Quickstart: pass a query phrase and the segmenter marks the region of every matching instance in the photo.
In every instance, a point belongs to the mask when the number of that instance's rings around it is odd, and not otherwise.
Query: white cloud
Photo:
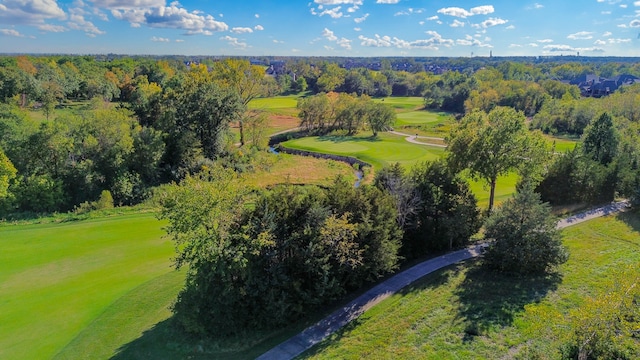
[[[364,36],[360,35],[357,39],[361,40],[361,44],[362,46],[373,47],[390,47],[393,45],[392,40],[389,36],[381,36],[377,34],[375,34],[375,38],[368,38]]]
[[[368,18],[369,14],[370,13],[367,13],[362,16],[363,17],[358,18],[354,18],[354,22],[358,23],[362,23],[363,22]]]
[[[240,34],[245,33],[252,33],[253,31],[253,29],[248,27],[235,27],[230,30],[230,31],[234,33]]]
[[[505,29],[510,30],[512,30],[516,28],[514,25],[510,25],[506,27],[505,28]]]
[[[325,15],[329,15],[332,18],[340,18],[344,15],[343,14],[340,10],[341,10],[341,6],[339,6],[332,9],[326,9],[321,12],[317,13],[312,12],[312,14],[317,15],[321,17]]]
[[[492,48],[493,46],[482,41],[469,35],[465,35],[465,39],[457,39],[456,42],[457,45],[468,46],[485,47]],[[485,41],[490,41],[490,39],[486,37]]]
[[[516,44],[511,44],[507,47],[512,48],[522,48],[522,45]]]
[[[489,18],[481,23],[482,28],[486,28],[504,24],[508,22],[508,20],[506,20],[499,18]]]
[[[84,16],[86,14],[82,7],[76,7],[70,9],[70,13],[69,20],[67,24],[69,28],[85,32],[86,35],[90,37],[94,37],[98,35],[102,35],[107,33],[101,30],[90,21],[86,20]],[[79,4],[82,5],[82,3]]]
[[[0,23],[5,24],[43,24],[45,20],[50,19],[64,20],[67,16],[64,11],[60,8],[55,0],[6,0],[0,3]]]
[[[610,38],[609,40],[608,38],[608,43],[612,44],[629,43],[632,41],[631,39],[627,38],[628,39],[614,38]]]
[[[593,32],[583,31],[581,31],[576,33],[568,35],[567,37],[568,39],[577,40],[588,40],[593,38]]]
[[[158,37],[153,36],[151,39],[151,41],[156,42],[170,42],[170,39],[166,38]]]
[[[604,15],[609,15],[613,12],[609,11],[601,11],[601,14]]]
[[[40,24],[42,25],[38,25],[38,29],[42,31],[48,32],[52,32],[56,33],[63,32],[67,31],[68,29],[63,26],[58,25],[46,24]]]
[[[210,35],[214,32],[227,31],[229,27],[226,23],[215,20],[213,16],[209,15],[205,15],[198,11],[189,12],[184,8],[180,7],[180,3],[174,2],[167,7],[161,7],[142,9],[137,9],[111,10],[113,16],[117,19],[124,20],[130,22],[132,27],[139,27],[143,24],[153,28],[165,28],[180,29],[185,31],[189,35],[199,34]]]
[[[627,25],[625,24],[620,24],[618,25],[617,26],[617,27],[622,28],[627,28]]]
[[[337,39],[333,31],[329,30],[328,28],[324,28],[323,33],[322,31],[322,36],[326,38],[330,41],[336,41]]]
[[[534,9],[539,9],[544,8],[544,6],[538,3],[534,3],[533,6]]]
[[[534,47],[538,47],[539,45],[535,43],[530,43],[526,45],[529,45],[527,46]]]
[[[468,10],[462,8],[456,7],[441,8],[437,12],[442,14],[451,16],[464,18],[476,15],[485,15],[493,13],[495,11],[493,5],[484,5],[482,6],[475,7]]]
[[[606,45],[607,43],[606,41],[600,40],[599,39],[595,41],[594,44],[597,45]]]
[[[278,40],[276,39],[271,40],[274,41],[272,42],[278,44],[282,44],[285,42],[283,41]]]
[[[263,31],[264,29],[265,28],[261,25],[256,25],[254,28],[254,30],[259,31]]]
[[[578,48],[567,45],[554,44],[552,45],[545,45],[543,48],[544,51],[548,53],[555,52],[594,52],[601,53],[605,51],[601,48],[594,47],[586,48]]]
[[[464,27],[465,23],[456,19],[454,19],[453,23],[450,24],[451,27]]]
[[[0,34],[6,36],[21,37],[25,37],[21,33],[14,29],[0,29]]]
[[[376,3],[379,4],[396,4],[401,0],[377,0]]]
[[[440,19],[439,18],[437,15],[433,15],[435,16],[432,16],[428,18],[426,19],[430,21],[436,20]]]
[[[353,30],[357,32],[360,32],[362,29],[358,27],[355,27]]]
[[[326,38],[329,41],[335,42],[341,47],[347,50],[351,50],[351,44],[352,40],[347,39],[343,37],[339,38],[335,35],[333,31],[329,30],[328,28],[324,28],[322,32],[322,36]]]
[[[254,16],[256,17],[254,18],[260,18],[260,15],[256,13]]]
[[[358,5],[358,6],[363,4],[363,0],[314,0],[314,4],[315,3],[323,5],[332,5],[347,4]]]
[[[90,0],[96,7],[108,9],[136,9],[158,7],[164,7],[166,4],[165,0]]]
[[[632,20],[629,24],[629,27],[640,27],[640,20],[636,19]]]
[[[454,41],[450,39],[445,39],[438,33],[434,31],[427,31],[426,34],[430,36],[429,38],[410,41],[405,40],[395,37],[375,35],[375,38],[368,38],[364,36],[358,36],[362,46],[375,47],[395,47],[399,49],[419,49],[438,50],[440,45],[441,46],[449,47],[454,45]]]
[[[180,43],[184,42],[186,40],[180,39],[176,39],[175,42]]]
[[[608,31],[602,34],[603,37],[608,37],[612,35],[612,33]]]
[[[552,39],[540,39],[542,40],[537,40],[537,42],[542,43],[551,43],[555,41]]]
[[[621,8],[625,8],[625,9],[629,6],[626,4],[622,4],[618,6]]]
[[[230,45],[234,47],[234,48],[243,49],[247,48],[247,43],[242,42],[237,39],[239,38],[235,38],[227,35],[228,36],[221,37],[220,40],[227,41],[229,44]]]

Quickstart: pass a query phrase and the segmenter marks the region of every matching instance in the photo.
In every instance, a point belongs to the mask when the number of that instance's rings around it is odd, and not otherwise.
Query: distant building
[[[588,75],[583,75],[571,81],[570,84],[578,86],[580,89],[582,96],[589,97],[599,97],[606,96],[616,91],[622,87],[632,85],[636,83],[640,83],[640,78],[627,74],[620,75],[610,79],[600,77],[593,74],[586,74]]]

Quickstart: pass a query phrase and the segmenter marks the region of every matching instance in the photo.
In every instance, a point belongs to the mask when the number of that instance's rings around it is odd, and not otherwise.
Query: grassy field
[[[421,161],[434,160],[440,158],[445,151],[441,148],[418,145],[407,142],[404,138],[381,132],[375,139],[367,134],[352,137],[340,136],[309,137],[291,140],[283,143],[283,145],[295,149],[349,156],[354,157],[371,164],[377,170],[397,162],[406,166],[410,166]]]
[[[253,109],[266,111],[272,114],[291,116],[298,116],[297,102],[300,95],[289,95],[287,96],[278,96],[266,98],[261,98],[253,99],[248,105],[249,109]]]
[[[576,146],[579,141],[580,140],[566,138],[562,137],[556,137],[548,135],[545,135],[545,138],[555,147],[554,151],[560,153],[565,153],[571,150]]]
[[[329,185],[337,175],[343,175],[347,179],[352,179],[355,183],[356,179],[354,168],[345,163],[331,160],[323,160],[310,157],[285,154],[279,154],[277,155],[270,155],[270,163],[266,169],[259,169],[255,173],[247,174],[248,184],[259,187],[266,187],[271,185],[287,183],[298,184]]]
[[[613,276],[617,270],[632,265],[638,272],[640,260],[640,218],[637,214],[625,213],[616,216],[597,219],[565,229],[564,240],[571,253],[569,261],[561,267],[559,274],[545,277],[524,279],[485,272],[475,261],[451,267],[425,278],[402,293],[393,296],[373,308],[347,327],[307,353],[303,358],[320,359],[355,359],[366,358],[395,359],[511,359],[520,358],[559,359],[558,347],[563,343],[566,313],[582,304],[585,298],[604,292],[601,279]]]
[[[393,107],[396,111],[403,112],[416,110],[424,108],[424,99],[421,97],[387,97],[385,98],[374,98],[373,101],[380,102]]]
[[[0,359],[47,359],[59,354],[60,358],[92,358],[101,359],[111,357],[121,345],[136,338],[146,329],[162,318],[168,316],[167,308],[177,293],[177,286],[181,285],[182,277],[171,269],[169,260],[173,253],[173,248],[168,239],[162,237],[161,225],[152,214],[138,214],[57,224],[6,226],[0,228],[2,247],[0,254],[0,344]],[[135,295],[148,302],[139,303],[131,298],[124,300],[145,286],[153,288],[159,280],[152,297],[147,299],[148,293]]]

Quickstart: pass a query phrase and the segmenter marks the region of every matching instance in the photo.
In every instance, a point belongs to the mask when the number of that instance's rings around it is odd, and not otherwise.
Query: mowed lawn
[[[436,160],[442,156],[444,152],[443,148],[412,144],[408,142],[402,137],[384,133],[380,133],[375,138],[364,133],[357,136],[331,136],[309,137],[291,140],[281,143],[286,147],[303,150],[354,157],[371,164],[376,171],[396,162],[409,167],[419,162],[424,161]]]
[[[172,270],[170,259],[173,254],[173,245],[163,235],[160,222],[151,214],[135,214],[130,215],[56,224],[0,226],[0,359],[47,359],[59,354],[61,358],[77,359],[108,358],[115,354],[118,348],[140,336],[143,331],[157,322],[167,318],[170,314],[167,308],[174,299],[183,281],[183,275]],[[139,291],[143,287],[154,288],[154,292]],[[136,297],[142,301],[131,301]]]
[[[282,145],[295,149],[354,157],[373,165],[375,172],[396,162],[408,168],[424,161],[434,161],[444,156],[444,149],[431,146],[414,144],[410,143],[403,137],[382,133],[376,138],[364,135],[350,137],[334,136],[308,137],[286,141]],[[497,182],[495,201],[499,203],[507,199],[514,193],[518,177],[513,173],[506,176],[500,177]],[[470,186],[478,200],[479,206],[483,208],[488,206],[490,190],[484,181],[470,181]]]
[[[248,109],[262,110],[270,113],[282,115],[295,116],[298,114],[297,103],[300,96],[298,95],[289,95],[287,96],[277,96],[265,98],[257,98],[252,100],[248,105]]]
[[[372,308],[351,324],[303,356],[312,359],[357,359],[368,358],[391,359],[512,359],[519,358],[560,359],[559,347],[566,340],[567,314],[582,305],[586,298],[608,291],[601,285],[621,270],[630,268],[640,271],[640,218],[637,213],[624,213],[619,215],[596,219],[565,229],[564,241],[570,252],[570,260],[561,267],[559,275],[524,279],[486,272],[474,261],[450,267],[425,278],[402,293],[395,295]]]

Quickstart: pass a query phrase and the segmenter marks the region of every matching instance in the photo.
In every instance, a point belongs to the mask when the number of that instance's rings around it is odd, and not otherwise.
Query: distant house
[[[640,83],[640,78],[627,74],[620,75],[610,79],[600,77],[593,74],[585,74],[571,81],[570,84],[578,86],[580,89],[582,96],[589,97],[599,97],[606,96],[616,91],[621,87],[635,84],[636,83]]]

